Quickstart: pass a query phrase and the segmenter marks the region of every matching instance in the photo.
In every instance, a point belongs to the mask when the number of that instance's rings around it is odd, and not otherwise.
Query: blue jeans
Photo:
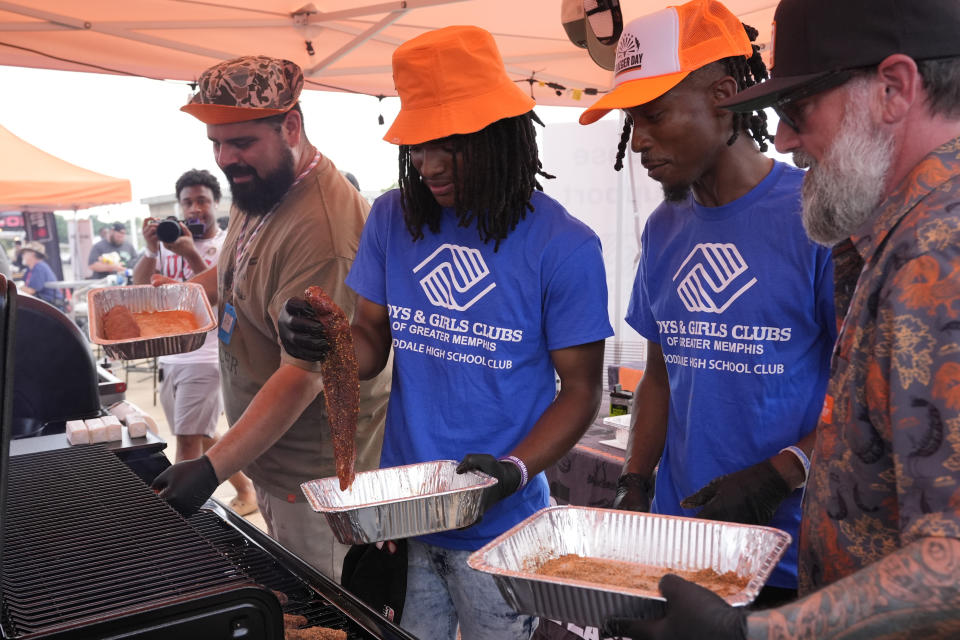
[[[467,559],[472,552],[444,548],[425,544],[414,539],[408,539],[408,558],[407,590],[401,621],[402,628],[422,640],[456,640],[458,623],[463,640],[529,640],[538,623],[538,618],[517,613],[506,604],[492,577],[488,574],[476,571],[467,566]]]

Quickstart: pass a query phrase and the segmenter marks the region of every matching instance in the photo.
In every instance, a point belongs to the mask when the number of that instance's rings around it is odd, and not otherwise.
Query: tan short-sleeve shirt
[[[238,320],[228,343],[220,342],[220,365],[226,416],[232,426],[267,380],[284,362],[309,370],[319,371],[319,364],[296,360],[282,351],[277,332],[277,318],[287,298],[302,295],[308,286],[321,286],[350,318],[356,309],[356,295],[343,283],[354,257],[370,205],[325,156],[321,157],[316,167],[291,188],[242,250],[237,270],[237,243],[245,226],[248,238],[261,218],[246,215],[234,207],[219,262],[219,317],[222,321],[225,305],[232,304]],[[332,445],[322,393],[275,444],[244,469],[254,482],[276,496],[304,500],[298,484],[311,479],[335,475]],[[390,377],[389,367],[376,379],[361,383],[357,443],[357,471],[378,467]]]

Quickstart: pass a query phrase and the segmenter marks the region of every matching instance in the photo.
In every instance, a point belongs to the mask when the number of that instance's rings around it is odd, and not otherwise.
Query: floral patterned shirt
[[[831,373],[803,507],[800,540],[800,590],[801,596],[842,578],[916,540],[926,536],[960,538],[960,141],[959,137],[934,150],[916,166],[852,240],[857,252],[849,251],[850,243],[838,245],[835,257],[839,293],[849,292],[849,300],[837,300],[838,314],[849,304],[832,358]]]

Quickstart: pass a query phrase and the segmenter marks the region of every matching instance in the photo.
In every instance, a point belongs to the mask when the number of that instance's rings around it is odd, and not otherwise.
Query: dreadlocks
[[[768,72],[760,54],[760,49],[757,45],[751,44],[753,54],[748,58],[744,56],[727,57],[721,60],[727,74],[733,77],[737,81],[738,91],[742,91],[769,78]],[[748,113],[735,113],[733,120],[733,134],[726,144],[733,145],[741,130],[749,132],[753,140],[759,145],[760,151],[766,151],[768,147],[767,141],[773,142],[773,137],[768,133],[766,125],[767,121],[766,113],[762,110]],[[751,26],[743,24],[745,30],[751,43],[755,41],[759,32]]]
[[[533,207],[530,201],[534,189],[543,190],[536,176],[555,177],[543,171],[539,158],[533,122],[542,123],[533,111],[523,115],[501,119],[474,133],[453,135],[444,139],[463,160],[453,164],[453,180],[456,187],[454,197],[456,214],[459,226],[468,227],[475,225],[483,242],[495,241],[495,252],[499,245]],[[433,233],[440,232],[441,208],[427,187],[422,183],[420,175],[411,161],[410,146],[401,144],[399,155],[401,201],[406,226],[414,241],[424,238],[424,224]]]
[[[750,57],[742,56],[734,56],[721,59],[716,64],[722,65],[725,74],[733,77],[737,83],[738,91],[742,91],[767,79],[768,73],[761,56],[759,46],[752,44],[752,53]],[[733,113],[733,132],[726,145],[732,145],[737,139],[742,131],[746,131],[758,145],[761,152],[768,150],[767,141],[773,142],[773,137],[767,132],[767,117],[763,110],[746,113]],[[627,115],[618,148],[614,169],[619,172],[622,168],[625,155],[632,133],[632,119]],[[751,43],[755,41],[759,32],[751,26],[741,23]]]

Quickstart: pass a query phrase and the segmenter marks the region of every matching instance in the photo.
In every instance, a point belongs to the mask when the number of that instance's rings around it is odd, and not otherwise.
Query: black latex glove
[[[650,491],[653,485],[650,478],[638,473],[625,473],[620,476],[617,482],[617,488],[616,495],[612,503],[612,508],[639,512],[650,512]]]
[[[703,507],[696,517],[707,519],[749,524],[766,525],[770,521],[781,502],[790,495],[791,490],[787,483],[769,460],[765,460],[757,464],[742,470],[716,478],[707,485],[681,502],[681,506],[685,508]]]
[[[151,486],[154,491],[184,517],[188,517],[196,512],[213,493],[220,484],[212,465],[206,455],[197,458],[180,462],[166,469],[155,478]]]
[[[635,640],[699,640],[707,638],[714,640],[745,640],[747,629],[747,611],[742,607],[733,607],[712,591],[670,573],[661,579],[659,586],[661,593],[666,599],[666,616],[655,620],[645,620],[625,618],[611,618],[604,624],[603,631],[606,636],[615,637],[625,636]]]
[[[289,355],[299,359],[314,362],[323,361],[329,352],[330,348],[325,327],[318,319],[316,312],[310,304],[302,298],[291,297],[285,303],[278,317],[278,333],[284,349]]]
[[[456,468],[456,472],[460,474],[473,470],[480,471],[498,480],[497,484],[485,490],[481,502],[481,517],[494,504],[516,492],[522,479],[520,470],[516,465],[510,462],[501,461],[489,454],[467,454]]]

